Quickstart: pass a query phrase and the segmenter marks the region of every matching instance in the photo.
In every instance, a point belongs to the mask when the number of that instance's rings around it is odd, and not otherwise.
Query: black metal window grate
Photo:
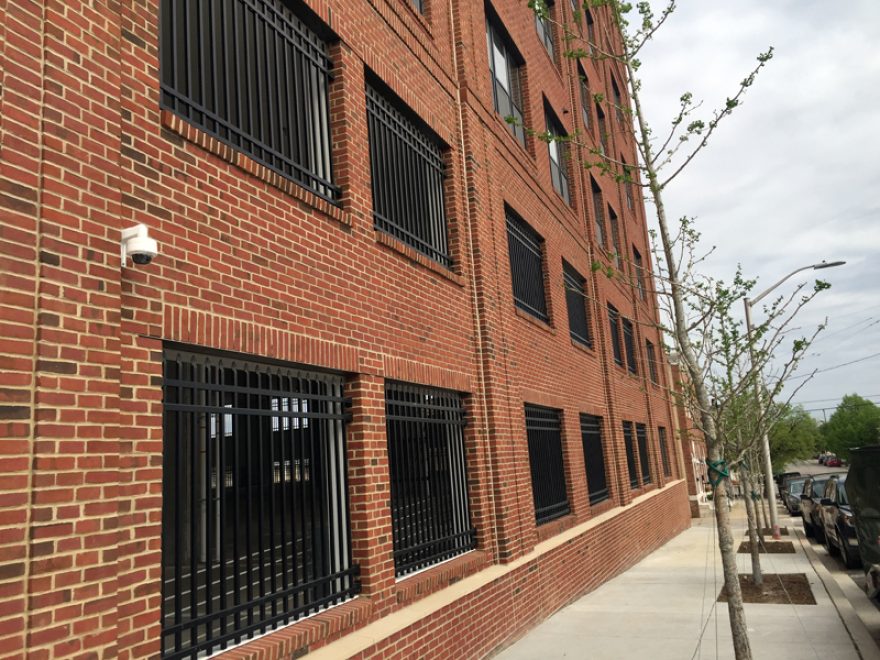
[[[636,423],[636,433],[641,471],[642,484],[650,484],[652,481],[650,466],[650,459],[648,451],[647,430],[645,425]]]
[[[585,414],[581,414],[580,419],[583,448],[590,504],[595,505],[610,498],[609,490],[607,482],[606,469],[602,436],[602,421],[600,417]]]
[[[463,429],[465,419],[461,396],[454,392],[389,381],[385,387],[387,431],[391,485],[391,499],[395,567],[398,577],[474,549],[476,541],[475,530],[471,525],[468,500]]]
[[[510,131],[521,144],[525,144],[525,140],[521,76],[522,58],[516,53],[506,32],[500,26],[500,22],[495,15],[487,11],[487,37],[489,64],[492,83],[494,108],[504,118],[513,118],[507,124]]]
[[[607,306],[609,322],[610,338],[612,345],[613,356],[614,360],[617,365],[623,366],[623,356],[621,343],[620,322],[620,316],[618,311],[610,302]]]
[[[542,524],[569,513],[570,509],[566,489],[563,460],[560,411],[527,404],[525,404],[525,414],[534,503],[537,524]]]
[[[670,459],[668,451],[667,435],[665,427],[658,427],[658,438],[660,450],[663,472],[666,477],[671,477],[671,470]]]
[[[163,500],[162,525],[162,653],[164,658],[194,658],[213,653],[353,596],[359,591],[356,568],[351,561],[342,380],[336,376],[304,372],[293,368],[232,357],[166,349],[164,359]]]
[[[601,190],[598,185],[592,177],[590,177],[591,191],[595,221],[596,241],[599,246],[604,248],[606,244],[606,237],[604,217],[604,207]]]
[[[633,374],[637,374],[637,365],[635,347],[634,328],[632,322],[628,319],[622,319],[623,338],[626,356],[627,370]]]
[[[611,241],[615,266],[619,269],[621,268],[622,260],[620,233],[620,229],[617,215],[611,206],[609,204],[608,209],[609,230]]]
[[[316,33],[295,16],[281,0],[190,0],[186,1],[162,0],[160,37],[161,105],[273,170],[331,201],[338,201],[341,190],[332,183],[330,124],[328,97],[331,65],[326,44]]]
[[[387,233],[448,268],[452,264],[448,249],[447,226],[444,196],[444,175],[441,144],[438,138],[412,120],[384,95],[370,85],[366,87],[374,218],[376,228]]]
[[[589,310],[585,278],[567,262],[563,261],[563,277],[569,321],[570,337],[575,341],[586,346],[592,346],[592,340],[589,323]]]
[[[655,347],[652,342],[646,339],[646,352],[650,378],[652,382],[656,384],[659,383],[658,376]]]
[[[631,489],[637,489],[639,485],[638,469],[637,469],[634,445],[633,428],[633,423],[629,421],[622,421],[623,431],[628,474]]]
[[[554,42],[551,21],[549,16],[545,18],[536,13],[536,28],[539,39],[552,59],[554,58]],[[553,2],[545,2],[548,12],[552,12]]]
[[[507,209],[506,216],[511,274],[515,306],[544,321],[549,321],[546,303],[543,266],[543,240],[530,226]]]
[[[647,296],[644,279],[644,265],[642,257],[639,251],[633,246],[633,263],[635,279],[635,284],[641,299],[645,300]]]
[[[577,68],[578,73],[579,89],[581,104],[582,119],[586,130],[592,130],[591,108],[593,101],[590,91],[588,76],[582,67],[579,62]]]

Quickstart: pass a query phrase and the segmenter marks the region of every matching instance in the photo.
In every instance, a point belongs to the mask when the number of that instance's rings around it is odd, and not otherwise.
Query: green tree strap
[[[707,459],[706,462],[710,472],[710,482],[713,487],[717,487],[720,482],[725,478],[729,478],[729,472],[727,469],[725,460],[714,461]]]

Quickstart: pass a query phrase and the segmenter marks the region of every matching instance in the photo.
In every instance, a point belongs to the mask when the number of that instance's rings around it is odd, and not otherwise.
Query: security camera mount
[[[122,267],[125,267],[127,258],[130,254],[134,263],[141,264],[149,263],[158,252],[158,244],[156,240],[149,237],[148,232],[148,227],[141,223],[134,226],[122,230],[120,239]]]

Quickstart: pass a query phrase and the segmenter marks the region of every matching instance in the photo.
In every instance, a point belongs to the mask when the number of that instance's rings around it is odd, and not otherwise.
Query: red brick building
[[[579,166],[598,147],[620,162],[635,163],[623,73],[607,60],[570,59],[556,21],[567,22],[601,50],[616,42],[603,13],[573,18],[571,2],[556,1],[549,21],[538,21],[525,3],[421,0],[268,0],[105,2],[0,0],[0,362],[0,649],[3,657],[194,657],[225,652],[228,657],[479,656],[498,648],[556,609],[634,563],[688,525],[688,503],[656,321],[643,205],[638,188]],[[150,264],[119,261],[122,231],[142,222],[159,246]],[[539,131],[578,136],[576,143],[544,141],[508,118]]]

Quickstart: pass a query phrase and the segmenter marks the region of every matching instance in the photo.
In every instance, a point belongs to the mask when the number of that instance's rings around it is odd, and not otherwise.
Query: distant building
[[[689,526],[687,494],[694,481],[691,443],[680,448],[659,330],[641,188],[580,166],[597,148],[620,163],[636,163],[624,73],[612,60],[570,59],[555,20],[572,23],[572,3],[555,2],[549,20],[537,20],[525,3],[416,0],[208,0],[95,3],[4,2],[0,104],[0,310],[2,314],[0,409],[4,441],[0,467],[0,649],[33,657],[197,658],[232,649],[226,657],[295,658],[325,647],[328,657],[477,657],[490,653],[574,598],[623,570]],[[141,223],[158,246],[151,263],[120,262],[122,231]],[[605,13],[599,9],[573,27],[604,51],[618,43]],[[152,255],[149,242],[131,243],[140,262]],[[545,143],[530,128],[577,140]]]
[[[691,515],[695,519],[703,516],[702,506],[708,506],[707,494],[712,491],[708,476],[707,457],[707,448],[703,431],[695,424],[689,407],[680,395],[676,402],[677,429],[682,449]],[[670,359],[670,368],[672,387],[679,392],[686,391],[689,377],[678,362],[678,358],[673,355]]]

